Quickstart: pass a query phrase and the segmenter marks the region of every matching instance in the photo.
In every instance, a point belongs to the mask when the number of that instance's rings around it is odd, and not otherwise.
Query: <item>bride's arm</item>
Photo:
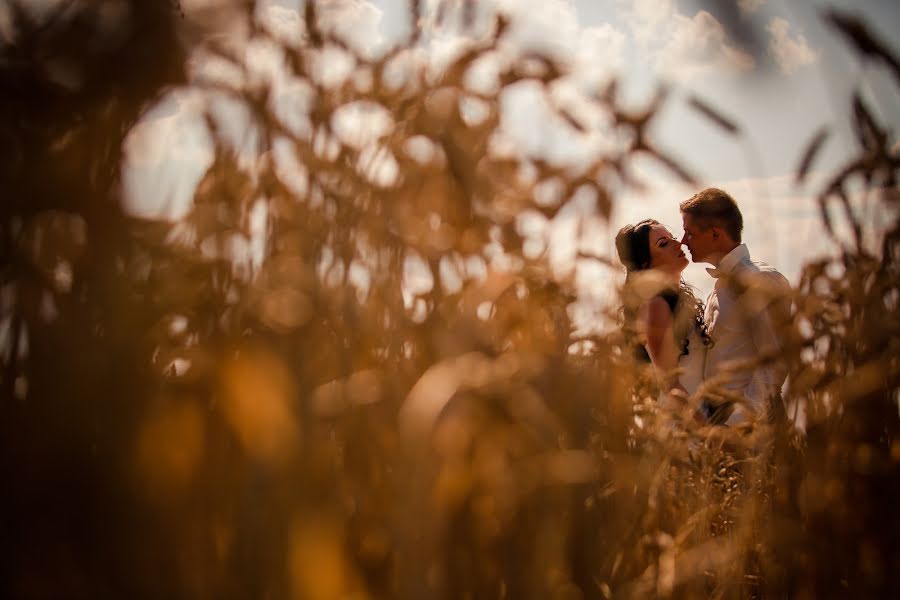
[[[644,318],[646,330],[646,348],[654,368],[661,391],[668,395],[685,398],[689,395],[679,381],[677,372],[679,353],[674,337],[672,312],[665,300],[658,296],[651,299],[646,305],[644,311]]]

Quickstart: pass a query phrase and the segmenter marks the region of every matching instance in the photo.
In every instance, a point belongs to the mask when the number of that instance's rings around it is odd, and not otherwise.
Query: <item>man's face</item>
[[[696,263],[705,262],[705,259],[714,251],[713,226],[704,230],[696,223],[694,218],[691,214],[682,213],[684,234],[681,242],[687,247],[691,254],[692,261]]]

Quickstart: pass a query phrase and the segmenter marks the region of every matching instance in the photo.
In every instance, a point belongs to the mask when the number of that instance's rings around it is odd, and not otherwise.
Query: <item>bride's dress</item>
[[[703,341],[699,331],[696,327],[692,327],[688,336],[688,353],[680,356],[678,362],[678,368],[680,369],[679,382],[685,389],[689,396],[693,396],[703,381],[703,375],[707,348]],[[671,402],[666,394],[660,393],[657,400],[660,406],[677,409],[678,405]],[[643,427],[643,420],[638,416],[634,416],[639,427]]]
[[[703,343],[700,333],[696,327],[692,327],[688,336],[688,354],[683,355],[679,358],[678,365],[681,370],[679,377],[679,381],[686,390],[689,395],[693,395],[702,382],[706,352],[707,348]]]
[[[695,393],[703,381],[706,351],[707,349],[703,342],[699,331],[696,327],[692,327],[688,336],[688,354],[684,354],[679,357],[678,366],[680,372],[678,380],[690,397]],[[661,406],[673,407],[665,393],[661,392],[657,399]]]

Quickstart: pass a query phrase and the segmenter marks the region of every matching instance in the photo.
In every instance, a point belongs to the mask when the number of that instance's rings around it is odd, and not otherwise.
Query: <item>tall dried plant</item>
[[[39,23],[12,2],[16,36],[3,52],[3,136],[2,284],[4,551],[1,583],[8,596],[269,597],[749,597],[896,593],[897,438],[897,166],[890,133],[857,97],[853,116],[861,151],[821,192],[823,223],[844,218],[856,236],[833,258],[807,265],[796,289],[784,356],[791,368],[788,400],[807,405],[807,436],[800,440],[759,426],[740,436],[693,426],[655,409],[652,386],[617,333],[590,336],[587,352],[571,352],[574,281],[554,275],[546,254],[527,253],[516,220],[528,210],[552,218],[582,193],[594,198],[597,215],[608,220],[621,185],[634,185],[631,161],[644,154],[690,182],[688,170],[655,148],[647,131],[666,95],[638,113],[620,105],[615,81],[586,99],[623,143],[576,172],[496,145],[502,92],[525,80],[548,87],[567,73],[568,64],[535,52],[505,63],[493,92],[474,91],[465,80],[474,63],[501,45],[509,24],[503,19],[438,74],[418,60],[420,3],[410,3],[410,36],[372,59],[322,25],[320,3],[306,2],[299,44],[283,40],[259,21],[255,3],[236,3],[249,39],[276,49],[291,80],[308,91],[308,119],[300,126],[278,106],[276,84],[252,71],[241,51],[167,3],[121,2],[127,36],[102,28],[98,4],[73,2]],[[249,148],[229,143],[228,122],[212,109],[207,119],[216,159],[196,189],[188,215],[175,223],[138,219],[123,213],[120,180],[124,139],[141,114],[174,85],[243,107],[256,143]],[[389,130],[362,147],[335,132],[336,115],[349,107],[388,115]],[[868,250],[848,190],[860,183],[889,216],[878,253]],[[896,69],[897,60],[857,21],[834,13],[828,18],[866,55]],[[188,77],[184,60],[200,50],[236,78]],[[352,75],[335,85],[323,80],[318,66],[329,51],[353,63]],[[440,3],[439,17],[473,25],[477,3]],[[797,179],[804,179],[826,137],[822,133],[803,156]],[[693,106],[735,135],[738,127],[698,100]],[[574,136],[590,132],[590,126],[558,106]],[[562,190],[551,203],[535,191],[549,181]],[[416,288],[409,279],[410,260],[431,284]]]

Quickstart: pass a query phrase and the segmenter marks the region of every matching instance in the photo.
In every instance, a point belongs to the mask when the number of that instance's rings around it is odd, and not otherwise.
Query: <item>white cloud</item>
[[[346,145],[359,149],[375,142],[392,130],[394,124],[390,113],[381,105],[367,101],[358,101],[339,107],[332,115],[331,122],[332,128],[340,140]]]
[[[498,13],[505,15],[510,23],[499,49],[506,59],[530,53],[544,54],[576,69],[593,64],[616,68],[622,65],[625,41],[625,34],[609,24],[583,28],[572,0],[483,0],[476,4],[476,21],[473,27],[463,32],[456,26],[458,19],[445,18],[444,25],[438,26],[433,20],[434,15],[426,15],[425,24],[428,40],[434,45],[461,45],[459,38],[466,41],[482,37],[492,31],[493,16]]]
[[[673,0],[619,0],[619,8],[620,18],[630,26],[636,42],[641,46],[649,46],[662,37],[668,25],[677,13]]]
[[[597,73],[604,73],[621,70],[624,64],[624,56],[626,44],[626,34],[607,23],[599,26],[585,28],[580,34],[577,58],[578,68],[584,75],[590,77]]]
[[[125,210],[131,214],[149,218],[162,218],[177,219],[184,215],[190,207],[194,189],[214,159],[212,141],[203,119],[205,102],[199,93],[183,90],[174,90],[168,94],[135,125],[125,139],[122,172],[123,203]]]
[[[766,28],[772,37],[769,46],[769,52],[775,60],[784,74],[792,74],[802,67],[817,62],[820,53],[810,48],[805,37],[801,34],[791,37],[791,25],[785,19],[776,17],[770,21]]]
[[[209,150],[209,137],[202,118],[206,106],[202,95],[188,89],[175,89],[167,94],[151,109],[144,115],[128,134],[124,143],[125,161],[130,165],[159,168],[169,159],[206,164],[212,156]]]
[[[521,52],[541,52],[561,60],[572,60],[577,52],[580,32],[580,27],[574,6],[565,0],[506,0],[499,3],[500,10],[509,15],[513,19],[506,38]]]
[[[609,23],[583,28],[579,22],[578,15],[572,3],[566,0],[514,1],[501,2],[501,8],[511,16],[512,24],[507,38],[514,48],[514,55],[533,51],[540,52],[562,61],[571,71],[571,79],[584,89],[593,87],[623,67],[627,35]]]
[[[685,79],[715,73],[729,73],[750,71],[756,67],[752,56],[739,48],[729,38],[723,25],[709,12],[701,10],[692,17],[680,13],[673,0],[618,0],[618,16],[629,28],[641,58],[649,64],[657,74],[667,79]]]
[[[337,36],[363,56],[372,56],[384,42],[381,30],[382,10],[367,0],[332,0],[317,3],[318,24],[320,28]],[[276,39],[293,46],[298,45],[306,32],[306,26],[297,7],[273,3],[269,0],[258,5],[256,16],[261,25]]]
[[[520,56],[537,53],[559,61],[570,73],[564,78],[571,80],[582,90],[596,90],[597,85],[623,66],[627,39],[626,33],[608,23],[582,28],[574,6],[570,0],[485,0],[478,3],[473,27],[464,31],[459,26],[459,16],[449,9],[452,18],[446,16],[440,25],[434,19],[435,15],[428,11],[423,18],[426,45],[422,52],[432,74],[438,73],[475,42],[492,32],[493,15],[500,13],[508,18],[510,24],[496,51],[486,53],[474,62],[466,77],[466,87],[484,94],[497,91],[499,72]]]
[[[706,11],[700,11],[692,18],[678,14],[674,15],[670,24],[668,41],[657,52],[655,62],[657,69],[663,76],[684,79],[713,72],[744,72],[752,70],[756,65],[752,56],[731,44],[724,28],[716,18]]]
[[[609,144],[609,137],[593,132],[604,125],[603,116],[582,95],[594,91],[615,71],[623,68],[627,35],[610,24],[582,28],[572,2],[563,0],[487,0],[477,6],[485,20],[491,11],[499,11],[510,18],[509,29],[496,50],[484,54],[472,63],[464,79],[467,89],[488,94],[499,91],[499,73],[518,56],[538,52],[560,61],[569,72],[547,89],[532,82],[524,82],[505,91],[501,98],[501,132],[493,141],[493,151],[542,156],[555,164],[579,168],[598,156],[604,143]],[[455,21],[447,17],[441,26],[426,20],[427,24],[424,55],[432,73],[439,72],[474,41],[471,36],[464,36],[454,26]],[[592,133],[581,134],[555,113],[554,107],[563,107]]]
[[[742,15],[747,16],[754,14],[759,11],[760,8],[766,4],[767,0],[738,0],[738,6]]]
[[[323,27],[342,37],[351,47],[365,56],[370,56],[380,45],[382,41],[380,25],[383,14],[381,10],[367,0],[332,0],[318,5],[320,22]]]
[[[296,46],[300,44],[302,37],[305,32],[305,24],[297,10],[279,5],[268,5],[258,11],[258,18],[262,26],[277,40],[291,46]]]
[[[330,44],[319,49],[310,51],[310,74],[313,80],[327,88],[334,88],[340,86],[351,76],[356,65],[356,61],[351,54],[336,46]]]
[[[430,72],[434,75],[440,73],[464,53],[473,43],[473,39],[448,31],[443,31],[429,39],[427,48],[421,58],[428,64]]]

